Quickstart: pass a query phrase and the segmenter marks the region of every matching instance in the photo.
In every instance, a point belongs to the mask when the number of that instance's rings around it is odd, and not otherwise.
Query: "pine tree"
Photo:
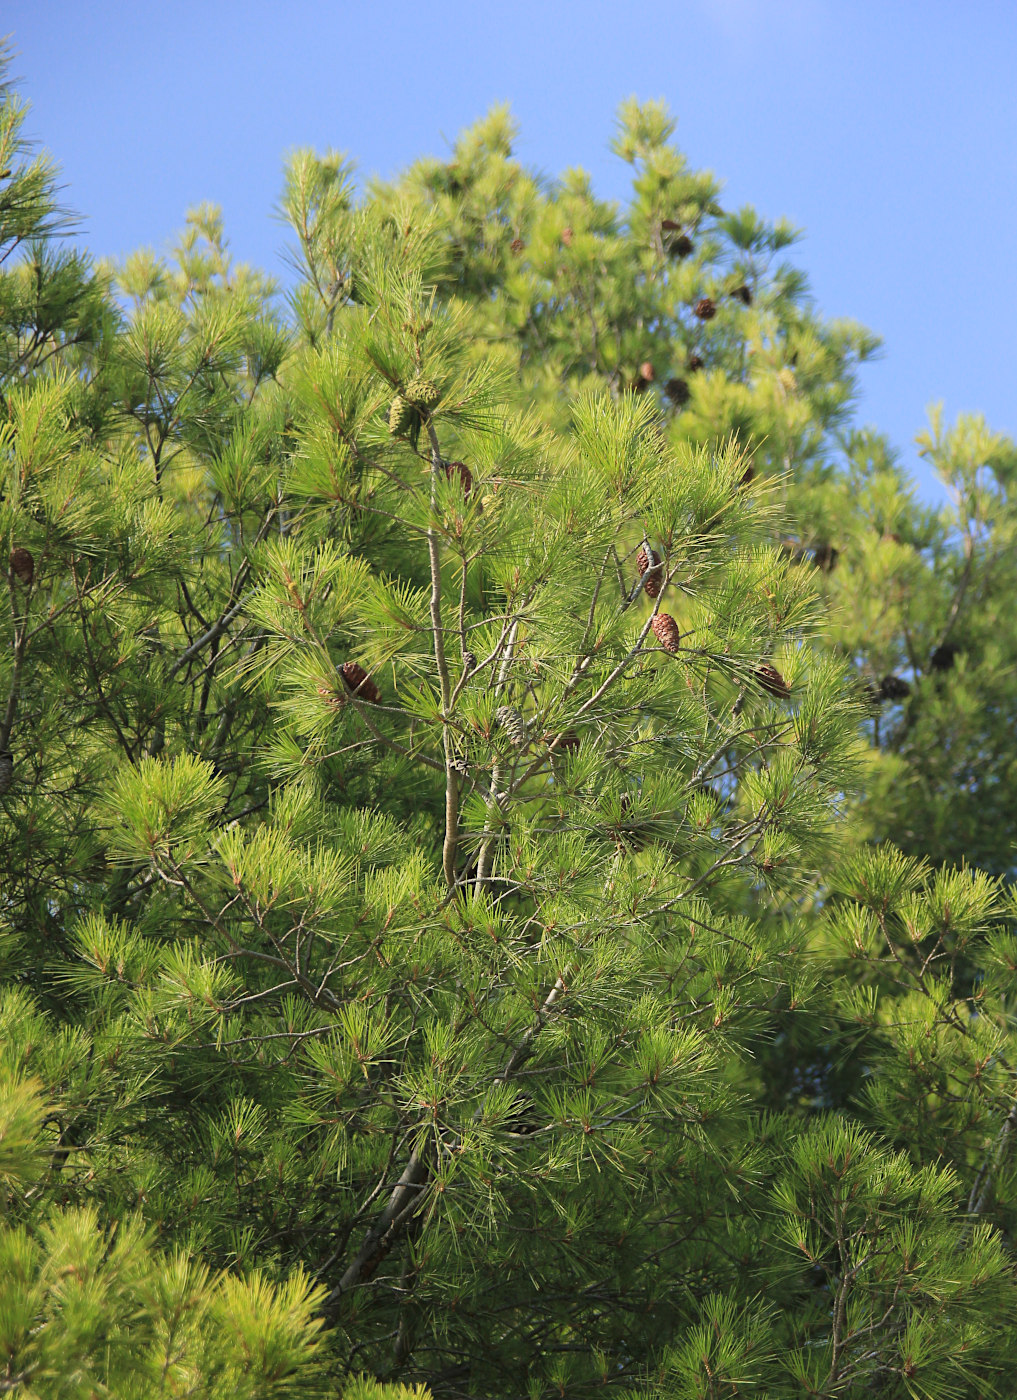
[[[846,438],[847,474],[832,456],[869,334],[818,320],[796,269],[776,262],[792,231],[721,207],[715,180],[688,170],[662,107],[625,104],[616,148],[636,173],[628,215],[598,201],[580,172],[552,186],[519,169],[501,110],[459,140],[451,163],[426,162],[357,203],[344,157],[297,153],[282,193],[300,275],[288,316],[268,278],[232,262],[218,210],[195,210],[170,262],[143,253],[98,274],[80,256],[44,354],[21,310],[5,322],[0,538],[9,560],[10,642],[0,666],[10,778],[0,797],[0,1142],[3,1382],[15,1394],[337,1394],[361,1400],[542,1394],[983,1395],[1012,1367],[1012,1080],[1007,1001],[1016,906],[995,874],[945,869],[944,815],[959,783],[948,763],[927,768],[926,828],[874,847],[904,808],[889,782],[968,699],[969,675],[1004,675],[998,610],[1007,569],[1009,445],[967,425],[926,445],[959,484],[960,557],[945,518],[922,518],[872,436]],[[52,174],[31,163],[7,209],[35,200],[36,219],[0,237],[45,240]],[[26,263],[13,261],[0,305],[14,306]],[[929,648],[926,668],[902,664],[913,636]],[[3,111],[14,141],[20,109],[7,89]],[[991,735],[1002,761],[1004,720],[969,732]]]

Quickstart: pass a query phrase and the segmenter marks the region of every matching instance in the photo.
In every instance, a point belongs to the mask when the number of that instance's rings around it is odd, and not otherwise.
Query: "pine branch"
[[[446,787],[445,802],[445,831],[442,856],[445,882],[450,893],[456,889],[456,867],[459,833],[459,781],[454,766],[456,755],[450,728],[452,690],[444,644],[444,632],[441,608],[441,560],[438,533],[433,522],[437,512],[438,484],[443,465],[440,447],[429,413],[426,418],[426,427],[431,448],[430,503],[431,517],[427,532],[428,553],[431,581],[430,612],[434,654],[439,679],[441,698]]]

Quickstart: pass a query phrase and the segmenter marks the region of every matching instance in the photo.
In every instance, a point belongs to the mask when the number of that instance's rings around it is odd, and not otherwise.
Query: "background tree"
[[[671,140],[675,124],[662,105],[623,103],[613,149],[633,167],[633,193],[626,209],[598,201],[581,171],[549,183],[530,175],[511,156],[515,127],[500,108],[460,137],[448,162],[419,161],[396,186],[371,191],[384,208],[411,200],[437,216],[450,252],[450,285],[477,306],[478,352],[506,362],[524,403],[539,403],[546,420],[563,425],[569,395],[592,382],[656,397],[672,438],[720,447],[733,432],[751,456],[752,471],[772,481],[783,508],[774,518],[774,536],[792,560],[819,568],[830,614],[823,635],[854,666],[875,711],[868,732],[877,762],[866,791],[863,830],[939,862],[966,859],[1000,873],[1011,872],[1014,823],[1010,797],[1012,715],[1008,699],[1014,656],[1013,630],[1005,621],[1011,588],[1013,444],[970,416],[948,431],[937,418],[920,442],[950,496],[943,509],[924,508],[882,437],[851,425],[855,367],[875,353],[879,341],[855,323],[823,321],[810,300],[806,276],[785,255],[799,236],[785,221],[770,224],[749,207],[725,212],[715,177],[692,170]]]
[[[182,526],[160,497],[153,478],[154,450],[140,460],[136,404],[119,402],[132,348],[117,334],[119,318],[104,275],[53,241],[66,227],[56,200],[52,165],[29,150],[21,134],[25,109],[6,82],[0,89],[0,530],[9,557],[7,642],[0,671],[0,1327],[0,1390],[19,1396],[280,1396],[317,1393],[322,1379],[320,1290],[298,1269],[276,1287],[255,1267],[242,1276],[212,1270],[180,1242],[162,1237],[144,1218],[144,1192],[136,1176],[125,1193],[113,1184],[147,1116],[158,1112],[137,1059],[122,1063],[126,1026],[74,995],[67,984],[70,929],[87,910],[120,903],[129,886],[106,877],[103,830],[97,816],[112,743],[136,761],[159,734],[160,706],[141,658],[152,651],[159,606],[173,600],[173,532]]]

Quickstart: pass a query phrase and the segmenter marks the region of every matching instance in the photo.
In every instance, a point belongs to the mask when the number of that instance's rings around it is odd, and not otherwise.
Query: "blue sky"
[[[157,5],[105,0],[6,0],[0,26],[12,36],[21,91],[32,104],[28,132],[53,152],[62,167],[66,200],[82,217],[82,239],[98,255],[120,255],[142,244],[165,249],[190,206],[206,198],[222,205],[234,254],[281,274],[284,231],[272,218],[284,153],[296,145],[334,146],[354,156],[362,175],[392,175],[420,153],[443,154],[456,133],[497,101],[509,101],[521,126],[519,156],[548,174],[583,165],[606,197],[624,198],[626,170],[608,151],[616,105],[624,96],[664,97],[679,120],[677,138],[694,164],[723,178],[727,204],[752,203],[768,217],[786,215],[806,231],[797,253],[824,314],[854,316],[884,336],[883,358],[864,370],[858,418],[886,430],[929,497],[940,494],[911,444],[929,402],[943,400],[947,413],[982,411],[994,427],[1017,435],[1014,375],[1017,345],[1017,166],[1017,7],[1012,0],[595,0],[512,0],[495,6],[476,0],[391,0],[385,5],[294,0],[165,0]]]

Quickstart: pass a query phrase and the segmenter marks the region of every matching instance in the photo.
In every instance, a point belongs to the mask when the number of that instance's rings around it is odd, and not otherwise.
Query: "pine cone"
[[[691,238],[687,234],[681,233],[670,242],[670,250],[673,256],[679,259],[683,259],[689,256],[694,250],[694,244]]]
[[[0,796],[5,795],[10,788],[13,778],[13,756],[9,750],[2,750],[0,754]]]
[[[651,599],[657,599],[663,587],[663,570],[661,563],[660,556],[651,548],[648,555],[646,547],[642,547],[636,557],[636,566],[640,577],[647,573],[643,586],[646,593]]]
[[[869,679],[865,679],[862,683],[861,688],[861,698],[868,708],[874,711],[879,709],[882,699],[880,688]]]
[[[687,359],[687,367],[690,372],[695,372],[703,368],[704,364],[703,358],[697,353],[693,352]]]
[[[753,481],[755,474],[755,468],[751,463],[747,465],[740,478],[739,485],[748,485]]]
[[[739,300],[746,306],[752,305],[753,296],[750,289],[747,285],[743,284],[731,290],[730,296]]]
[[[529,740],[529,732],[527,723],[517,708],[511,705],[504,705],[497,708],[495,715],[498,727],[503,728],[514,747],[521,749],[525,747]]]
[[[879,689],[880,699],[891,701],[902,701],[911,694],[911,686],[905,679],[889,674],[882,679]]]
[[[579,747],[580,740],[575,731],[570,729],[559,736],[552,731],[545,732],[542,737],[545,744],[549,747],[557,741],[552,757],[556,757],[575,750]]]
[[[346,661],[341,668],[341,675],[344,683],[349,691],[371,704],[377,704],[382,697],[377,686],[360,665],[351,661]]]
[[[472,472],[463,462],[443,462],[442,466],[446,476],[450,481],[455,474],[462,486],[464,498],[469,498],[473,488],[473,479]]]
[[[681,634],[678,625],[672,616],[661,611],[652,619],[651,628],[656,638],[665,651],[674,654],[679,650]]]
[[[681,229],[681,225],[679,222],[669,218],[664,218],[661,222],[661,229],[665,232],[675,232]]]
[[[26,587],[32,584],[34,576],[34,558],[30,551],[22,547],[16,547],[11,553],[9,562],[11,571],[20,581]]]
[[[813,547],[813,557],[816,567],[825,572],[831,572],[835,566],[839,555],[838,549],[827,542],[820,542]]]
[[[390,408],[388,422],[390,434],[397,437],[406,435],[410,428],[416,416],[414,407],[400,393],[393,398]]]
[[[468,676],[472,674],[477,668],[478,661],[476,655],[470,649],[463,652],[462,659],[464,674]]]
[[[620,813],[620,820],[613,825],[615,849],[621,854],[638,852],[646,847],[648,836],[647,827],[631,818],[632,798],[628,792],[621,794],[619,803]]]
[[[664,390],[667,397],[676,407],[680,407],[687,403],[691,395],[690,387],[685,380],[680,378],[670,378],[665,382]]]
[[[574,235],[572,228],[567,226],[567,227],[563,229],[561,236],[561,243],[567,248],[572,245]]]
[[[639,375],[645,382],[650,383],[655,380],[655,372],[653,364],[648,360],[641,363],[639,367]]]
[[[716,314],[716,306],[714,301],[708,297],[703,297],[696,304],[694,308],[694,314],[700,319],[704,321],[712,319]]]
[[[789,699],[791,695],[791,688],[781,674],[771,663],[762,662],[755,668],[753,675],[758,685],[769,694],[779,699]]]
[[[406,385],[403,391],[403,396],[419,409],[430,412],[441,400],[441,391],[433,381],[418,375]]]
[[[516,255],[520,254],[525,249],[525,243],[521,238],[517,237],[511,241],[509,246],[512,253]]]
[[[935,672],[943,672],[951,670],[960,651],[958,644],[947,641],[933,650],[930,657],[930,669]]]

